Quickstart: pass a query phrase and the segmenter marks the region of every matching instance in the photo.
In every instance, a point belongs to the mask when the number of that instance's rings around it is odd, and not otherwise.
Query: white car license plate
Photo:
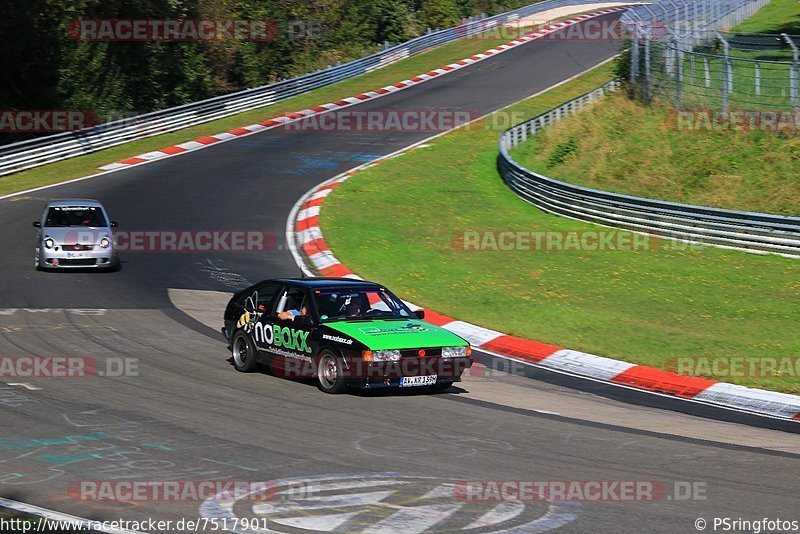
[[[66,254],[67,258],[84,258],[88,256],[88,254],[87,253],[77,252],[69,252]]]
[[[437,379],[437,375],[428,375],[422,376],[401,377],[400,382],[400,387],[420,386],[425,386],[434,385]]]

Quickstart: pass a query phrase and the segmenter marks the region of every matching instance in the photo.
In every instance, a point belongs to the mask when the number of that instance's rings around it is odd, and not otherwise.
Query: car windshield
[[[377,319],[407,319],[416,317],[397,297],[384,289],[332,289],[328,290],[315,290],[314,295],[321,322],[327,322],[345,320],[351,321]]]
[[[45,223],[45,227],[104,227],[108,226],[104,215],[101,209],[96,206],[54,206],[49,208]]]

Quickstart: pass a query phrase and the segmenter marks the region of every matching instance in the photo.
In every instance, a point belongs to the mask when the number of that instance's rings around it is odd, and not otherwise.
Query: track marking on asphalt
[[[13,383],[6,383],[6,385],[11,386],[19,386],[31,391],[41,390],[42,388],[34,386],[28,382],[17,382]]]
[[[108,310],[100,308],[95,309],[91,308],[0,308],[0,316],[10,316],[19,313],[28,313],[32,314],[39,313],[64,313],[72,315],[95,316],[100,316],[105,315]]]
[[[82,525],[95,527],[100,525],[94,525],[92,520],[71,515],[22,502],[0,497],[0,507],[43,518],[53,521],[69,522]],[[99,529],[95,528],[96,531],[112,534],[145,534],[137,531],[117,529]]]
[[[265,502],[253,502],[247,493],[221,493],[204,501],[200,507],[200,517],[233,523],[238,517],[234,509],[250,503],[251,510],[246,513],[256,527],[238,532],[260,532],[282,534],[302,529],[306,531],[325,532],[340,531],[370,533],[476,532],[517,534],[543,532],[559,528],[577,519],[582,508],[575,502],[554,503],[544,502],[468,502],[458,496],[458,480],[394,473],[346,473],[281,479],[273,482],[277,499]]]

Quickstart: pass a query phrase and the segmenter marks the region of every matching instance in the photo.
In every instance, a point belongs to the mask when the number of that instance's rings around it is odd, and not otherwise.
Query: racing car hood
[[[97,243],[103,236],[111,237],[111,233],[108,229],[100,227],[45,227],[41,229],[42,237],[46,236],[51,238],[58,244],[70,244],[74,243],[89,244]]]
[[[423,348],[449,346],[464,346],[469,345],[464,339],[445,329],[419,320],[374,320],[370,321],[338,321],[324,324],[330,328],[351,337],[367,346],[371,350]]]

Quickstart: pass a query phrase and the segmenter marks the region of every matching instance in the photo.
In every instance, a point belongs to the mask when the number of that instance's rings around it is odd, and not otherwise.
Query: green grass
[[[773,0],[768,4],[762,8],[754,15],[732,29],[731,32],[770,33],[779,33],[800,34],[800,2],[797,0]]]
[[[680,126],[669,103],[649,107],[633,102],[620,92],[584,112],[564,120],[538,134],[511,152],[513,158],[524,166],[555,178],[590,187],[639,196],[727,208],[800,216],[800,183],[797,172],[800,167],[800,136],[764,132],[690,131]],[[553,157],[569,141],[576,148],[559,163]]]
[[[759,61],[761,81],[760,94],[756,94],[755,62],[733,59],[733,91],[729,96],[729,104],[732,109],[777,109],[792,110],[790,95],[790,64],[769,63],[774,60],[791,64],[792,54],[788,47],[774,50],[750,51],[731,50],[731,57]],[[705,87],[706,82],[703,64],[700,57],[696,57],[694,80],[691,74],[691,64],[687,53],[683,69],[684,85],[683,106],[687,108],[702,106],[720,108],[723,76],[723,63],[721,58],[709,58],[709,87]],[[753,16],[730,30],[731,34],[741,33],[800,34],[800,2],[796,0],[773,0]],[[661,82],[666,85],[666,94],[674,94],[674,80],[666,76]],[[721,48],[714,53],[721,55]]]
[[[648,107],[632,102],[622,93],[610,97],[589,110],[549,128],[512,151],[512,156],[524,166],[571,183],[633,195],[688,203],[793,216],[800,216],[800,182],[797,171],[800,166],[800,137],[797,132],[741,131],[691,131],[678,124],[673,110],[674,80],[666,76],[654,82],[662,84],[661,100]],[[761,62],[761,95],[755,96],[754,63],[733,61],[734,90],[729,96],[729,110],[791,111],[788,66]],[[703,62],[697,62],[692,80],[688,58],[684,61],[682,107],[700,111],[721,109],[722,59],[709,60],[711,88],[705,88]],[[785,31],[800,21],[800,2],[796,0],[775,0],[733,31],[762,32]],[[568,142],[574,147],[565,158],[554,158]]]
[[[115,147],[18,173],[0,178],[0,194],[8,193],[60,182],[98,172],[98,167],[122,159],[195,139],[207,135],[211,135],[317,105],[389,85],[459,60],[511,40],[507,35],[503,36],[488,34],[483,38],[473,37],[444,45],[372,72],[271,105],[175,132],[128,143]]]
[[[733,59],[732,66],[733,91],[728,93],[728,102],[730,109],[757,110],[791,110],[793,105],[790,96],[790,65],[759,61],[760,75],[760,88],[756,89],[756,62]],[[684,59],[682,94],[682,106],[687,109],[699,107],[722,109],[722,95],[724,63],[722,58],[708,57],[709,77],[706,81],[702,56],[695,59],[694,75],[692,75],[691,63],[688,57]],[[662,74],[659,82],[665,85],[664,95],[674,96],[675,79]]]
[[[631,362],[662,367],[671,358],[681,356],[800,356],[800,262],[773,256],[759,256],[704,247],[643,252],[466,252],[452,244],[465,230],[564,231],[596,230],[600,227],[548,215],[521,200],[504,185],[496,170],[498,131],[476,125],[430,141],[430,145],[356,174],[329,196],[321,216],[321,228],[338,258],[361,276],[383,282],[405,298],[448,315],[503,332]],[[508,111],[530,118],[603,83],[613,75],[608,64],[538,97],[519,103]],[[784,376],[768,378],[734,379],[746,385],[800,393],[799,377]]]

